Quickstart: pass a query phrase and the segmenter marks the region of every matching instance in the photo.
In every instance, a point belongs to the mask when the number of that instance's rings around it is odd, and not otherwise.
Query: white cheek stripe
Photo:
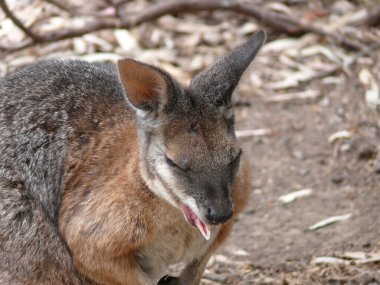
[[[192,211],[200,218],[202,218],[200,211],[194,198],[190,196],[184,194],[179,188],[174,185],[173,180],[173,174],[167,165],[163,163],[158,167],[156,167],[157,175],[172,189],[176,191],[174,194],[179,198],[181,203],[189,206]],[[180,208],[181,206],[175,201],[173,199],[171,195],[163,184],[159,179],[156,178],[152,179],[145,179],[147,183],[149,188],[157,195],[167,201],[175,207]]]
[[[141,173],[143,178],[150,190],[158,196],[162,198],[167,201],[174,206],[177,207],[176,203],[172,198],[170,194],[169,194],[164,186],[160,180],[156,178],[150,179],[152,178],[148,178],[147,171],[144,164],[140,169],[141,169]]]
[[[178,198],[180,199],[181,203],[186,205],[189,206],[192,211],[200,218],[202,218],[202,216],[195,200],[193,197],[186,195],[176,187],[173,185],[173,175],[170,170],[168,166],[167,167],[166,165],[159,168],[157,168],[157,172],[167,185],[172,185],[174,186],[172,189],[174,188],[177,192],[175,193]],[[164,196],[172,200],[170,196],[165,188],[162,184],[163,183],[158,183],[161,185],[160,192],[164,192],[166,196]],[[181,206],[179,205],[175,205],[176,207]]]
[[[153,180],[153,184],[152,191],[154,192],[159,196],[163,198],[163,199],[167,201],[174,206],[175,206],[177,207],[176,203],[172,198],[170,194],[169,194],[164,186],[159,179],[155,179]]]
[[[157,194],[159,195],[169,202],[174,206],[178,207],[177,203],[173,200],[170,194],[166,188],[160,180],[160,179],[155,178],[154,181],[157,188],[152,191],[154,191],[157,189]],[[157,168],[156,169],[157,173],[160,177],[166,184],[170,186],[173,184],[172,181],[172,177],[173,175],[165,164],[164,164]]]

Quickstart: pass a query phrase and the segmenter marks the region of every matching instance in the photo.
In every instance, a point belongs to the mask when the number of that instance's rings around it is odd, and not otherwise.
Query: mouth
[[[188,222],[193,226],[199,229],[199,230],[205,239],[208,240],[210,239],[210,230],[208,226],[202,219],[197,216],[189,206],[185,205],[183,205],[182,208]]]

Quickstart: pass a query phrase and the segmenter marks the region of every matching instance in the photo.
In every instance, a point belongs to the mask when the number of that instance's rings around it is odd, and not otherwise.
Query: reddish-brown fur
[[[237,49],[203,75],[196,77],[189,90],[184,90],[166,73],[156,68],[131,60],[119,61],[119,74],[129,102],[118,102],[117,106],[97,105],[95,112],[102,122],[95,131],[86,116],[78,117],[66,161],[66,172],[59,218],[60,231],[71,252],[75,266],[86,277],[101,284],[151,285],[164,275],[168,265],[184,261],[187,265],[180,277],[164,284],[175,285],[195,285],[199,283],[209,257],[228,236],[237,216],[243,209],[249,197],[250,181],[247,164],[243,161],[239,164],[241,151],[233,131],[233,111],[229,103],[230,89],[225,87],[226,80],[232,87],[236,86],[238,79],[265,39],[264,33],[259,35]],[[184,206],[193,206],[193,211],[203,223],[207,222],[210,233],[202,232],[207,242],[198,230],[187,222],[182,211]],[[231,63],[229,57],[236,57],[240,75],[223,70]],[[242,61],[241,54],[249,51],[249,55]],[[210,90],[212,98],[201,97]],[[209,85],[208,80],[220,80]],[[214,96],[225,96],[218,99]]]
[[[135,121],[125,120],[107,128],[91,138],[85,147],[75,144],[71,146],[67,160],[68,171],[60,214],[60,228],[62,235],[71,249],[76,267],[87,276],[102,284],[117,284],[140,285],[139,273],[137,269],[133,255],[135,249],[143,247],[156,238],[157,230],[166,221],[162,217],[169,215],[182,215],[179,211],[161,199],[157,198],[148,188],[141,177],[139,171],[139,155]],[[243,209],[249,194],[249,183],[248,168],[245,163],[233,185],[234,217]],[[234,222],[233,218],[223,226],[207,255],[211,255],[227,237]],[[124,283],[119,282],[124,279]]]
[[[2,79],[0,86],[0,105],[5,112],[0,112],[0,254],[0,284],[83,284],[166,285],[198,285],[210,256],[226,238],[248,198],[250,182],[247,165],[241,162],[241,151],[234,134],[234,121],[231,95],[241,76],[265,40],[265,35],[262,31],[195,77],[187,89],[178,84],[166,71],[129,59],[119,61],[118,68],[105,64],[92,64],[76,60],[53,60],[34,64]],[[161,278],[168,273],[169,265],[183,263],[185,267],[179,277]]]
[[[155,73],[149,72],[149,67],[140,64],[134,61],[130,60],[124,60],[119,63],[119,68],[120,76],[125,79],[125,84],[129,86],[133,91],[129,92],[129,99],[131,103],[137,106],[141,105],[148,100],[152,99],[158,103],[158,98],[154,98],[157,93],[157,89],[162,92],[166,92],[165,83],[164,79]]]

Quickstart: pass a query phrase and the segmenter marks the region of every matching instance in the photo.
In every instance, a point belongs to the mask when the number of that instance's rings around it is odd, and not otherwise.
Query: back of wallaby
[[[193,79],[188,88],[184,88],[167,73],[155,67],[128,59],[119,61],[118,66],[88,63],[77,60],[50,60],[28,66],[0,80],[0,284],[115,284],[138,285],[169,284],[194,285],[199,283],[209,257],[230,232],[235,217],[242,209],[248,197],[249,187],[248,167],[241,160],[241,151],[234,133],[234,117],[231,96],[242,74],[265,41],[265,34],[259,31],[249,41],[238,47]],[[185,268],[179,277],[164,277],[170,264],[185,263]]]

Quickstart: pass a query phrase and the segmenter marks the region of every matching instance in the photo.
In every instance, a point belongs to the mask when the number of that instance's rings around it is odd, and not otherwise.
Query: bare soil
[[[323,96],[317,100],[279,103],[264,103],[265,98],[240,91],[240,99],[248,106],[238,107],[238,129],[268,128],[274,132],[272,136],[241,139],[246,158],[250,160],[252,176],[252,192],[248,207],[235,226],[234,232],[221,254],[228,259],[219,258],[219,263],[230,263],[236,266],[237,272],[232,272],[229,266],[222,266],[219,273],[230,275],[227,284],[380,284],[380,263],[363,266],[330,264],[317,266],[310,263],[315,256],[330,256],[349,251],[380,252],[380,196],[379,181],[380,183],[378,148],[379,136],[378,115],[366,105],[361,88],[355,80],[349,80],[342,75],[342,84],[329,86],[315,80],[309,88],[321,88]],[[308,230],[308,227],[328,217],[343,214],[353,214],[350,219],[313,231]],[[313,189],[312,194],[285,205],[279,202],[278,197],[287,193],[304,188]],[[331,134],[345,129],[353,133],[350,139],[340,139],[332,144],[328,143],[328,138]],[[217,265],[211,265],[212,271],[218,271]]]

